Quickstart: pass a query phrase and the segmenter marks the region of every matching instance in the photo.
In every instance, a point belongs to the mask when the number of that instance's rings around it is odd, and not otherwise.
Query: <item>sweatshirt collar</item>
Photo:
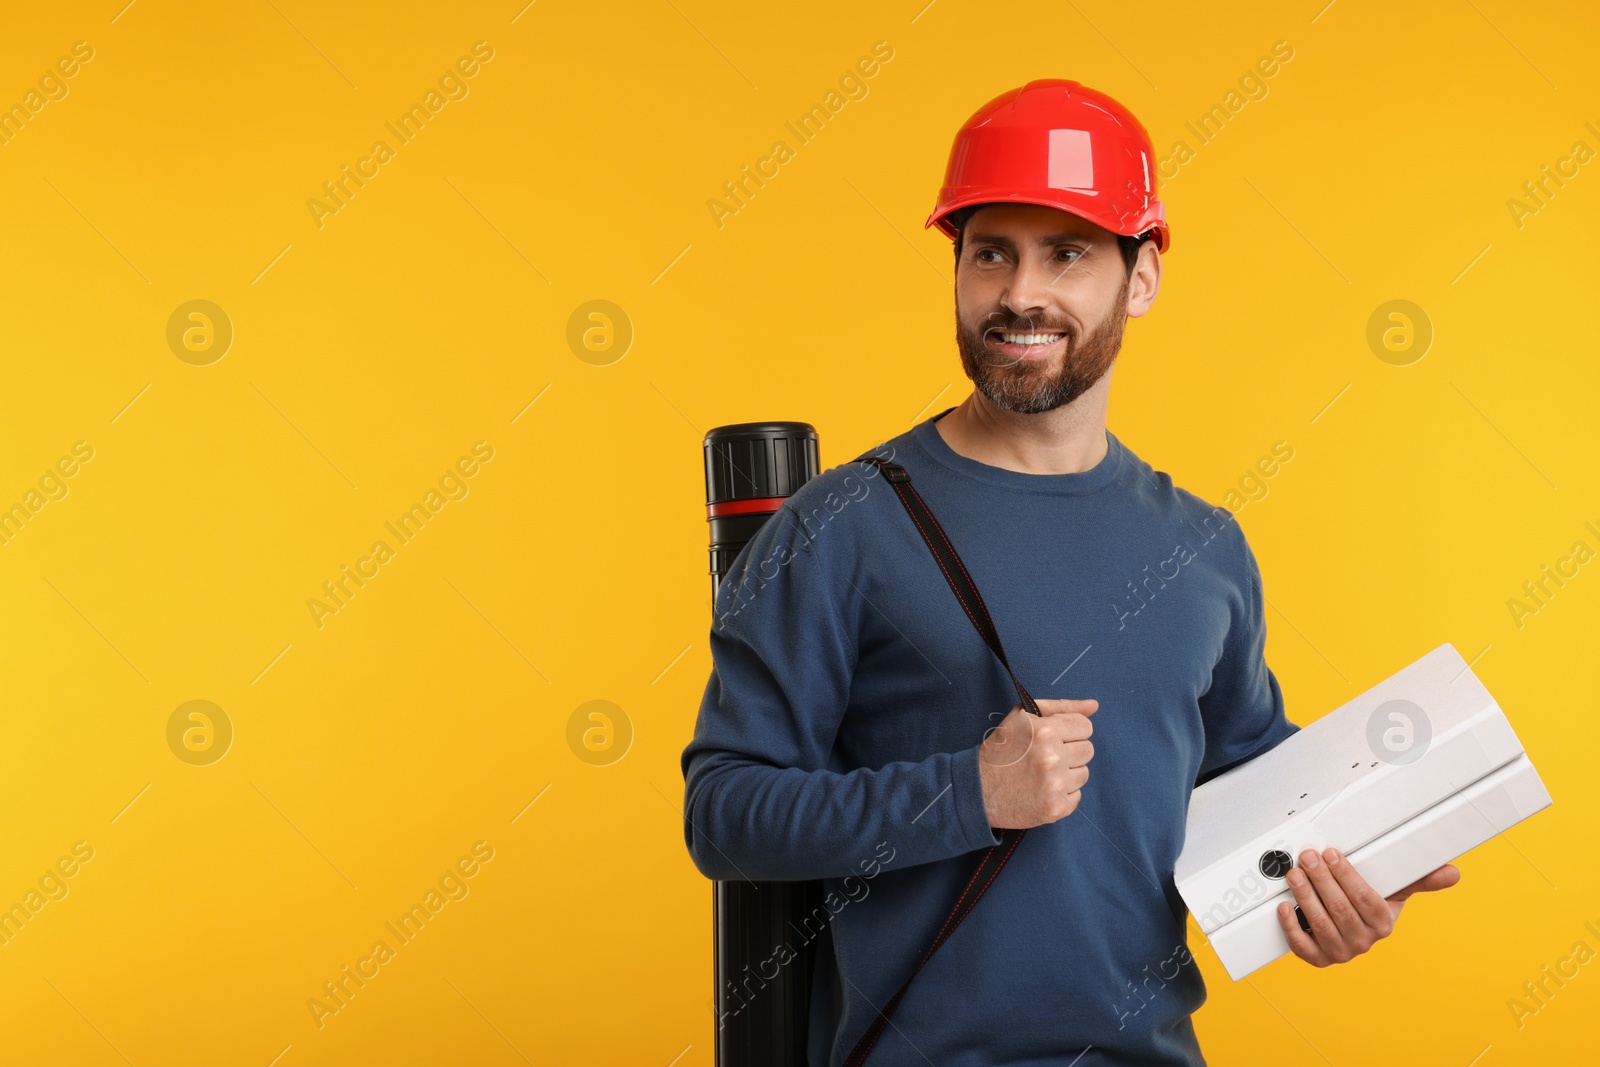
[[[964,477],[995,486],[1023,491],[1062,495],[1080,495],[1100,490],[1114,482],[1122,467],[1126,450],[1114,434],[1107,430],[1107,453],[1095,466],[1086,471],[1056,474],[1037,474],[1014,471],[980,462],[954,452],[933,424],[953,410],[952,406],[919,423],[912,429],[912,439],[934,462]]]

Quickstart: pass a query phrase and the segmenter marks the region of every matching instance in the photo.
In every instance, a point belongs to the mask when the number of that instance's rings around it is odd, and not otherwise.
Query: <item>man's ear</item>
[[[1149,310],[1159,291],[1162,271],[1160,254],[1153,239],[1141,243],[1130,278],[1127,311],[1128,317],[1140,317]]]

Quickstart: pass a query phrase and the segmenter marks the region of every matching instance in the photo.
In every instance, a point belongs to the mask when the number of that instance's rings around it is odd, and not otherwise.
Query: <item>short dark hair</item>
[[[1148,230],[1141,234],[1135,235],[1116,235],[1119,249],[1127,272],[1130,276],[1136,263],[1139,250],[1143,243],[1155,238],[1155,230]],[[982,208],[991,205],[985,203],[966,206],[952,213],[946,218],[958,229],[954,241],[954,255],[958,264],[963,242],[965,225],[972,215]]]

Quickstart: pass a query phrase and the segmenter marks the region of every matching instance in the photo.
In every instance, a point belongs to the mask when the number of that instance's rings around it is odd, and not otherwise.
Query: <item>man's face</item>
[[[983,394],[1000,409],[1022,414],[1040,414],[1071,402],[1107,374],[1119,351],[1128,312],[1129,280],[1114,233],[1071,214],[1041,205],[1006,204],[985,206],[967,219],[956,277],[957,340],[965,372]]]

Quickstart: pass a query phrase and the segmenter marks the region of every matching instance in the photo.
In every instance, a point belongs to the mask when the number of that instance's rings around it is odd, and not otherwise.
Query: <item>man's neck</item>
[[[1026,474],[1054,474],[1077,473],[1093,469],[1109,451],[1105,427],[1109,374],[1069,404],[1041,414],[1019,414],[998,408],[976,388],[965,401],[933,424],[947,445],[959,455],[987,465]]]

